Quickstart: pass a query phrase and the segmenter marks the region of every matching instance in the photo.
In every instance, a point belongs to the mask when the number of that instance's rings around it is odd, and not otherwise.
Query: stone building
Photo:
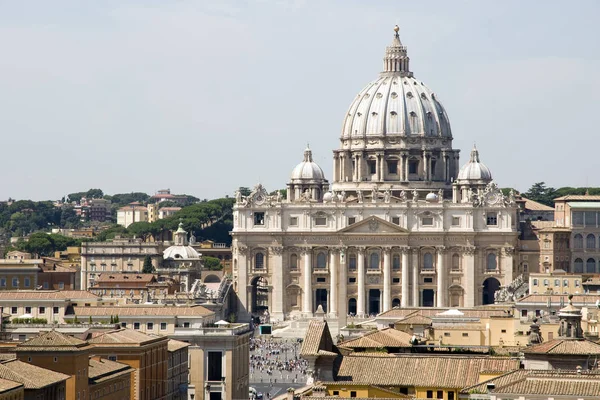
[[[339,148],[333,151],[334,168],[331,186],[307,147],[302,162],[293,169],[284,200],[280,194],[270,196],[262,185],[257,185],[249,196],[236,195],[232,236],[234,287],[239,297],[240,318],[268,313],[275,319],[289,318],[292,313],[311,317],[320,305],[331,317],[376,314],[396,306],[471,306],[493,303],[496,290],[514,281],[513,255],[517,239],[517,209],[514,194],[504,196],[492,179],[491,171],[481,162],[478,150],[473,148],[468,162],[460,169],[459,150],[452,148],[453,137],[448,117],[436,94],[415,77],[410,69],[406,46],[401,43],[396,26],[392,43],[385,51],[383,73],[356,96],[344,118]]]

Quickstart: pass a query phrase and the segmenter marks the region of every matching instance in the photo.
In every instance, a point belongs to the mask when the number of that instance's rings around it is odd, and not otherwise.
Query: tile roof
[[[596,397],[600,396],[600,372],[596,371],[583,371],[580,373],[570,370],[519,370],[486,381],[470,387],[464,388],[460,393],[468,393],[473,391],[482,392],[487,392],[487,383],[494,383],[495,387],[491,392],[497,394],[502,394],[552,396],[563,396],[571,398],[582,397]]]
[[[428,317],[426,317],[420,314],[415,313],[403,319],[396,321],[396,324],[402,324],[423,325],[431,325],[432,321],[432,319]]]
[[[87,291],[67,290],[62,291],[54,290],[22,290],[14,291],[0,291],[0,301],[35,300],[56,300],[79,299],[99,299],[100,297]]]
[[[17,345],[16,350],[17,352],[24,351],[77,351],[88,346],[88,343],[84,341],[68,335],[52,330],[50,331],[44,332],[24,342]]]
[[[190,346],[190,344],[188,343],[172,339],[171,338],[168,342],[168,350],[169,352],[173,352],[186,347]]]
[[[534,211],[554,211],[554,208],[535,201],[529,199],[522,196],[521,197],[525,202],[525,209],[531,210]]]
[[[568,195],[560,197],[554,199],[555,203],[557,201],[562,201],[573,200],[578,201],[576,200],[583,201],[587,200],[590,201],[600,201],[600,195]]]
[[[530,294],[516,301],[517,308],[519,305],[538,304],[542,304],[547,305],[549,300],[552,306],[558,307],[562,302],[564,305],[568,304],[568,295],[557,295],[535,294]],[[600,294],[574,294],[572,300],[574,304],[580,307],[583,306],[595,306],[596,301],[600,299]]]
[[[555,227],[555,222],[553,221],[531,221],[531,226],[532,224],[533,229],[538,229],[538,230],[542,229],[551,228]]]
[[[425,309],[413,308],[396,308],[380,314],[375,319],[384,318],[394,318],[399,320],[418,313],[422,316],[431,318],[451,308],[429,308]],[[494,316],[507,316],[505,310],[510,310],[512,307],[504,306],[479,306],[481,307],[467,308],[462,308],[458,309],[463,315],[460,317],[469,318],[488,318]]]
[[[132,367],[126,364],[121,363],[102,358],[97,359],[95,358],[90,358],[89,361],[88,378],[96,383],[99,383],[107,379],[111,379],[125,373],[130,373],[134,371]]]
[[[523,349],[523,353],[528,354],[573,355],[600,355],[600,344],[584,339],[580,340],[560,339],[555,339],[544,343]]]
[[[520,360],[503,357],[463,356],[447,356],[437,355],[433,356],[413,355],[379,356],[381,355],[357,356],[353,354],[343,357],[337,373],[336,381],[342,381],[346,380],[384,386],[405,386],[451,388],[462,388],[479,383],[480,372],[488,370],[509,371],[519,369]]]
[[[22,387],[23,385],[22,383],[0,378],[0,393],[5,393],[18,388]]]
[[[412,335],[392,328],[386,328],[381,330],[366,334],[361,337],[343,342],[338,344],[339,347],[352,348],[371,348],[394,347],[413,347],[410,343]]]
[[[166,336],[156,336],[129,329],[123,328],[116,330],[102,333],[89,340],[89,343],[96,345],[101,344],[117,344],[130,345],[134,344],[141,345],[168,339]]]
[[[329,352],[334,349],[330,332],[326,321],[311,320],[305,335],[300,354],[305,356],[310,355],[314,356],[319,355],[319,351],[322,350]]]
[[[148,306],[144,305],[138,306],[99,307],[74,307],[74,314],[80,316],[107,316],[111,315],[126,316],[163,316],[186,317],[202,317],[214,315],[214,312],[200,305],[188,306],[178,306],[156,305]]]
[[[65,381],[71,377],[68,375],[64,374],[39,367],[17,360],[13,360],[0,364],[0,377],[6,379],[25,384],[24,385],[25,389],[39,389]]]

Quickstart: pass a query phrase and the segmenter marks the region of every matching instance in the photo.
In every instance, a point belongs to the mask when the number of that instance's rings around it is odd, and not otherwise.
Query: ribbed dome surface
[[[467,180],[492,181],[492,176],[491,172],[487,166],[480,161],[478,150],[474,146],[472,150],[469,162],[462,167],[459,172],[457,179],[458,181]]]
[[[409,58],[407,54],[407,48],[400,42],[397,25],[394,29],[395,34],[391,45],[387,47],[384,59],[384,70],[376,81],[369,83],[356,97],[350,106],[345,118],[342,131],[341,139],[361,138],[365,136],[402,135],[411,136],[440,137],[451,137],[451,129],[447,115],[443,107],[431,90],[420,81],[415,78],[409,68]]]
[[[291,180],[294,181],[300,180],[303,181],[320,181],[325,180],[325,177],[323,171],[319,165],[314,162],[312,158],[312,152],[308,147],[304,152],[304,157],[303,161],[296,166],[293,170],[291,174]]]
[[[200,257],[199,253],[195,249],[190,246],[175,245],[167,248],[163,253],[163,259],[167,260],[168,259],[173,259],[175,260],[180,259],[184,260],[195,259],[199,259]]]

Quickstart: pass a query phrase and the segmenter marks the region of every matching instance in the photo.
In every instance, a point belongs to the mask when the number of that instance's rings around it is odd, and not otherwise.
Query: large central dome
[[[342,131],[342,140],[347,138],[394,135],[440,137],[451,137],[451,130],[446,112],[434,93],[426,86],[415,78],[409,68],[409,58],[406,51],[406,47],[401,44],[397,26],[392,44],[386,48],[386,53],[384,59],[384,70],[376,81],[369,83],[356,97],[350,106],[345,118]]]
[[[340,148],[334,152],[333,190],[339,191],[362,190],[376,188],[402,191],[408,189],[421,191],[448,190],[452,181],[457,176],[459,164],[459,151],[452,148],[452,133],[447,114],[435,94],[419,80],[415,78],[409,67],[409,59],[406,46],[402,45],[396,25],[392,44],[386,47],[383,69],[378,79],[370,83],[356,96],[345,116],[340,141]]]

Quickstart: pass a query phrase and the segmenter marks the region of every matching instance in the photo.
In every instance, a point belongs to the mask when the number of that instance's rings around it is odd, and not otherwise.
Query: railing
[[[190,328],[184,328],[176,327],[173,336],[188,336],[192,335],[215,336],[233,336],[244,333],[250,331],[250,327],[249,324],[232,324],[232,326],[226,327],[212,327]]]

